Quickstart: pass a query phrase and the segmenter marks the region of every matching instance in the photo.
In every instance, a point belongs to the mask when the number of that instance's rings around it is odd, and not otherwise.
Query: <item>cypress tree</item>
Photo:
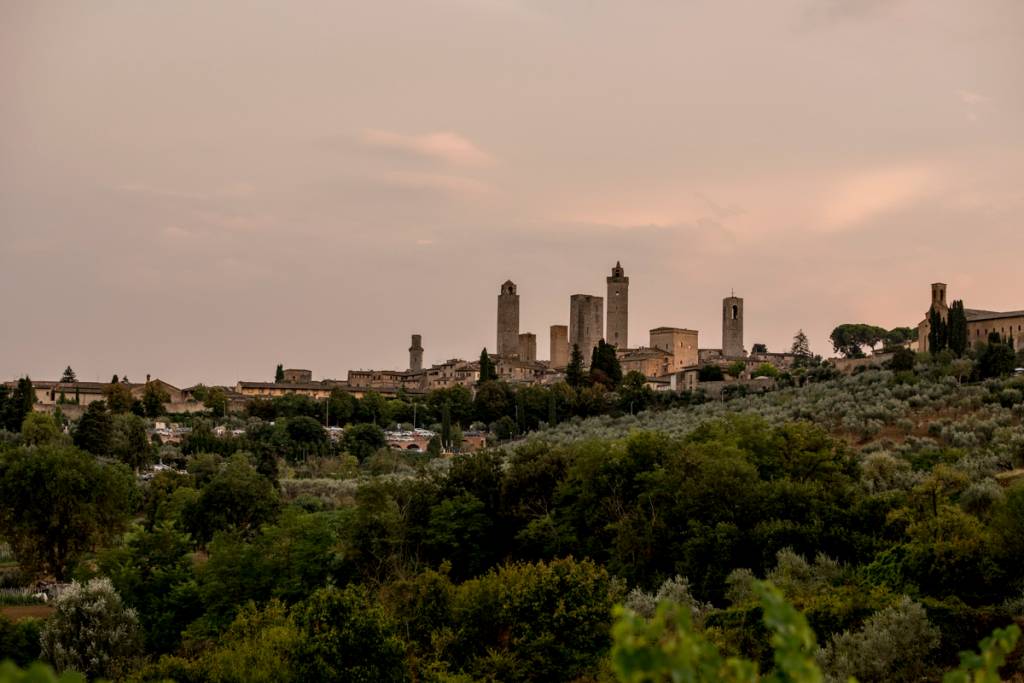
[[[442,423],[441,436],[442,448],[447,451],[451,449],[452,430],[450,408],[450,402],[445,402],[442,407]]]
[[[951,351],[958,356],[962,356],[967,349],[969,340],[968,339],[967,320],[962,300],[955,300],[950,307],[948,317],[948,345]]]
[[[486,348],[484,348],[481,352],[479,363],[480,367],[478,385],[488,381],[497,380],[497,372],[493,362],[491,360]]]
[[[278,364],[275,371],[275,378],[274,383],[280,383],[284,382],[285,378],[284,372],[282,364]]]
[[[929,323],[930,327],[928,344],[930,353],[934,355],[939,353],[948,347],[949,337],[948,323],[942,317],[938,310],[932,309],[929,313]]]
[[[575,389],[580,388],[584,382],[583,357],[578,344],[574,344],[571,354],[570,361],[566,369],[566,382]]]

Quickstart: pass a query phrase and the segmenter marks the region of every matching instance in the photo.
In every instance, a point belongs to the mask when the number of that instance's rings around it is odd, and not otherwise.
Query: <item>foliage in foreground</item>
[[[645,683],[649,681],[684,681],[690,683],[823,683],[834,678],[826,675],[817,660],[820,656],[815,636],[805,617],[783,598],[781,591],[766,582],[754,582],[753,590],[759,598],[764,624],[770,634],[774,667],[763,675],[757,662],[738,656],[723,656],[716,645],[693,626],[690,607],[669,601],[660,603],[653,617],[648,619],[627,608],[617,607],[611,656],[613,670],[621,683]],[[981,642],[979,652],[962,652],[959,667],[943,676],[944,683],[1000,683],[999,671],[1020,637],[1020,627],[1011,625],[995,632]],[[857,681],[852,675],[834,680]],[[915,652],[905,652],[903,657],[913,657]],[[874,679],[870,680],[899,680],[891,678]]]

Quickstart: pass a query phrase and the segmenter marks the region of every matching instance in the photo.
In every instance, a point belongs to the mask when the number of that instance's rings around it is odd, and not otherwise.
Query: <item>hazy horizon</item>
[[[422,334],[426,365],[494,349],[497,291],[507,278],[519,286],[521,331],[538,335],[538,357],[547,358],[549,325],[567,323],[570,293],[605,295],[605,278],[618,260],[630,278],[630,345],[646,345],[648,329],[664,325],[698,329],[702,348],[720,346],[720,301],[732,291],[745,299],[745,341],[787,351],[797,328],[806,330],[814,352],[832,356],[828,333],[841,322],[915,326],[928,307],[930,282],[948,282],[949,299],[992,311],[1024,309],[1021,214],[1024,207],[1024,4],[1013,0],[967,3],[950,0],[784,0],[775,3],[452,0],[405,2],[95,0],[87,3],[10,0],[0,5],[0,266],[5,323],[0,331],[0,378],[56,379],[69,363],[83,380],[159,377],[177,385],[272,379],[275,364],[312,369],[315,378],[344,378],[348,369],[406,368],[411,334]]]

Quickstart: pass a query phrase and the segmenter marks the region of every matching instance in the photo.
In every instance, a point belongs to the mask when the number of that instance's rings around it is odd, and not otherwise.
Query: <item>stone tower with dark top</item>
[[[574,294],[570,298],[569,345],[570,353],[573,346],[577,345],[583,356],[584,366],[589,367],[593,351],[601,339],[604,328],[603,314],[604,310],[604,301],[602,297],[580,294]]]
[[[411,345],[409,349],[409,369],[412,371],[418,371],[422,370],[423,364],[423,349],[421,343],[421,335],[417,334],[413,334],[411,338]]]
[[[605,341],[620,350],[628,348],[628,298],[629,278],[624,275],[624,270],[618,261],[607,279],[607,308]]]
[[[741,358],[747,356],[743,343],[743,299],[735,296],[723,298],[722,327],[722,354],[728,358]]]
[[[500,356],[513,357],[518,355],[519,337],[519,297],[516,290],[516,286],[510,279],[502,284],[500,293],[498,297],[497,322],[497,333],[496,354]]]

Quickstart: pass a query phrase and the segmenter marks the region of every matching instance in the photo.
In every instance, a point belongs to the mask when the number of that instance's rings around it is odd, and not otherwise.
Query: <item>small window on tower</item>
[[[734,320],[738,318],[738,306],[734,304],[732,307],[732,319],[735,319]]]

